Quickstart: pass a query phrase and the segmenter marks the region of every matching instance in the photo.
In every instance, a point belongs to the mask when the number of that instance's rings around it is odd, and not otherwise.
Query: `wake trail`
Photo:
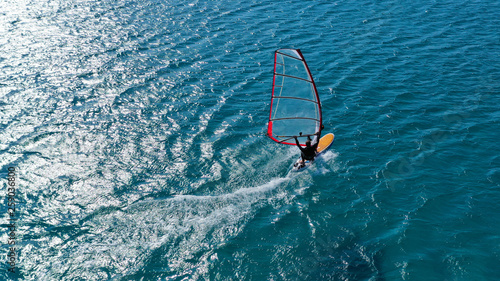
[[[214,250],[222,246],[229,240],[237,236],[255,213],[270,202],[287,196],[287,189],[282,187],[294,178],[287,176],[273,179],[261,185],[239,189],[231,193],[216,195],[180,195],[160,200],[149,200],[138,202],[120,210],[109,213],[99,214],[81,226],[85,231],[75,238],[75,243],[71,243],[59,245],[61,254],[72,258],[62,259],[44,252],[45,248],[33,249],[48,258],[39,263],[27,263],[27,267],[36,267],[49,276],[56,276],[67,274],[69,279],[80,276],[85,276],[92,279],[103,275],[101,264],[109,264],[108,271],[112,276],[133,274],[144,267],[145,263],[152,262],[148,259],[157,249],[162,248],[162,260],[170,270],[179,273],[193,274],[208,266],[208,258],[212,255]]]

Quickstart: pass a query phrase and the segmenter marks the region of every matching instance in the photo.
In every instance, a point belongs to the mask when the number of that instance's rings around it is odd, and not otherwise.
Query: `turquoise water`
[[[500,218],[497,205],[500,200],[499,112],[500,96],[500,2],[491,0],[477,1],[339,1],[331,3],[314,1],[58,1],[6,1],[0,3],[0,170],[2,189],[2,280],[44,280],[496,280],[500,274]],[[335,144],[312,167],[301,173],[288,173],[299,154],[297,147],[279,145],[266,137],[275,49],[300,47],[313,73],[322,102],[325,131],[336,134]],[[17,168],[15,273],[9,272],[7,168]]]

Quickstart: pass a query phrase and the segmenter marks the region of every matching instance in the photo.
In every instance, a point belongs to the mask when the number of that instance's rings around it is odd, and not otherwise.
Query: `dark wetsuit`
[[[319,139],[320,133],[318,133],[315,140],[315,143],[310,146],[302,147],[299,142],[297,138],[295,138],[297,146],[298,146],[301,151],[301,156],[303,161],[308,160],[314,160],[314,158],[316,155],[316,150],[319,143]]]

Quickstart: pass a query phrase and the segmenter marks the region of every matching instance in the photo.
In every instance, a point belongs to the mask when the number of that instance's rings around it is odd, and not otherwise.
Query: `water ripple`
[[[419,275],[472,280],[493,278],[500,250],[492,246],[497,239],[494,203],[499,176],[497,146],[500,42],[497,30],[500,7],[496,1],[386,2],[336,2],[208,1],[31,1],[0,2],[0,129],[0,167],[18,166],[20,172],[20,277],[28,280],[49,279],[243,279],[418,279]],[[298,149],[273,143],[265,137],[272,77],[273,50],[285,47],[302,48],[322,98],[326,130],[336,133],[335,147],[308,172],[294,175],[288,173]]]

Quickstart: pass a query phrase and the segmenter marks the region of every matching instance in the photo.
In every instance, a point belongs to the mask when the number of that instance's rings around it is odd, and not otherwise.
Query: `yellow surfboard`
[[[316,157],[318,157],[321,153],[325,151],[330,147],[334,140],[334,134],[330,133],[327,134],[321,138],[318,144]],[[292,169],[294,171],[300,171],[310,166],[314,161],[315,160],[312,161],[306,160],[303,164],[300,157],[295,163]]]
[[[328,149],[333,142],[334,140],[334,134],[330,133],[328,133],[320,139],[317,149],[317,152],[318,154],[327,149]]]

